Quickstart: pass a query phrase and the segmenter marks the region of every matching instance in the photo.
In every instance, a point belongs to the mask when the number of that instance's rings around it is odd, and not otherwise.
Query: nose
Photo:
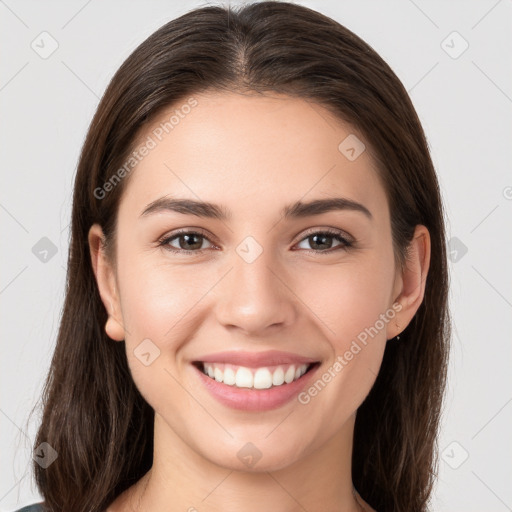
[[[271,258],[270,251],[264,251],[255,261],[248,262],[236,254],[233,260],[233,268],[226,277],[217,293],[217,320],[225,327],[229,329],[237,329],[250,336],[264,335],[266,331],[282,328],[292,325],[297,316],[298,302],[284,270]]]

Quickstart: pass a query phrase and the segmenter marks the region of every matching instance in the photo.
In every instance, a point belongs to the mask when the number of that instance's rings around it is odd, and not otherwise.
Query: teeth
[[[306,364],[298,366],[294,365],[284,365],[270,368],[266,367],[251,369],[246,367],[212,363],[203,363],[203,372],[211,378],[228,385],[240,388],[267,389],[273,386],[278,386],[291,383],[305,374],[310,365]]]
[[[258,368],[254,376],[254,381],[253,386],[257,389],[269,389],[272,385],[272,375],[267,368]]]
[[[240,367],[236,373],[236,377],[235,386],[240,387],[244,387],[249,388],[253,387],[253,377],[252,373],[248,368]]]
[[[295,368],[292,364],[287,370],[285,374],[284,379],[286,383],[290,383],[294,380],[295,376]]]
[[[272,378],[272,383],[274,386],[278,386],[283,384],[285,375],[282,367],[278,367],[274,372]]]
[[[225,368],[223,376],[223,380],[224,384],[231,385],[235,385],[236,383],[236,375],[233,369],[228,367],[229,368]]]

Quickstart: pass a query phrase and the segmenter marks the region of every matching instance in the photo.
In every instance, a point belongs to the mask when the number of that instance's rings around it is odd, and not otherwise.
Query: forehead
[[[358,131],[332,114],[322,106],[307,100],[274,93],[265,95],[212,92],[192,95],[193,101],[187,98],[166,109],[139,134],[134,150],[144,145],[151,147],[134,167],[122,203],[128,203],[140,212],[147,204],[164,195],[199,199],[226,205],[228,209],[250,214],[281,210],[282,205],[295,201],[341,195],[365,204],[371,210],[387,210],[387,200],[369,151],[365,150],[357,156],[366,143]]]

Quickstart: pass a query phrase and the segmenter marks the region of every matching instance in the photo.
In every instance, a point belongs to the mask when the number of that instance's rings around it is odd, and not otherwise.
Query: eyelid
[[[343,230],[338,228],[324,227],[314,227],[316,228],[311,228],[302,233],[300,238],[298,239],[297,243],[302,241],[306,238],[314,234],[320,233],[327,234],[331,236],[338,236],[344,239],[348,244],[353,244],[356,240],[350,234]]]
[[[163,236],[158,238],[157,243],[159,246],[163,246],[167,244],[171,240],[177,238],[181,235],[190,234],[196,234],[200,236],[209,241],[212,245],[216,246],[215,237],[207,232],[203,228],[191,227],[187,227],[185,228],[180,228],[169,233],[164,234]],[[178,252],[192,252],[199,253],[203,250],[193,251],[188,251],[184,249],[174,249]]]

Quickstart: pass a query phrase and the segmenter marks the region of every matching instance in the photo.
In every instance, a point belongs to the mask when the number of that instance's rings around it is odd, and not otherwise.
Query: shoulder
[[[43,512],[43,507],[42,509],[43,502],[39,503],[37,503],[30,505],[24,507],[13,512]]]

